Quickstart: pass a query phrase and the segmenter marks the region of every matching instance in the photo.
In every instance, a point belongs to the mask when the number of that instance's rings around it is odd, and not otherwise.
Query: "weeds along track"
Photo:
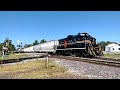
[[[32,56],[28,57],[18,58],[12,59],[0,60],[0,64],[4,64],[11,63],[20,62],[24,60],[34,59],[47,57],[47,55],[43,55],[39,56]]]
[[[108,58],[110,59],[106,58],[97,57],[95,58],[83,58],[79,57],[65,56],[57,55],[53,55],[49,57],[52,57],[50,58],[64,59],[68,60],[81,61],[95,64],[105,65],[109,66],[120,67],[120,59],[118,59]]]

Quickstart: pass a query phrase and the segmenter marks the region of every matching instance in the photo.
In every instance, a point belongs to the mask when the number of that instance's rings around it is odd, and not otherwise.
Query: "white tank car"
[[[30,46],[32,47],[24,48],[24,52],[34,52],[33,47],[34,46]]]
[[[24,49],[22,49],[21,52],[24,52]]]
[[[40,52],[40,50],[41,44],[37,44],[39,45],[34,45],[33,48],[34,52]]]
[[[37,52],[35,51],[40,52],[55,52],[56,50],[56,46],[59,45],[59,41],[55,40],[51,41],[50,41],[40,44],[39,44],[35,46],[34,47],[34,51]]]

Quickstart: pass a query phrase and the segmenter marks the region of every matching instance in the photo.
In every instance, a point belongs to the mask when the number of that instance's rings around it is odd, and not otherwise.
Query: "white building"
[[[111,43],[113,44],[110,44],[105,47],[105,51],[109,53],[120,53],[120,46],[117,44]]]

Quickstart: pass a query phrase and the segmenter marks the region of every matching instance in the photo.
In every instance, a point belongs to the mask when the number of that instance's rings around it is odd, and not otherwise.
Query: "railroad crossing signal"
[[[18,39],[18,45],[17,46],[20,54],[20,50],[22,49],[22,41],[21,43]]]

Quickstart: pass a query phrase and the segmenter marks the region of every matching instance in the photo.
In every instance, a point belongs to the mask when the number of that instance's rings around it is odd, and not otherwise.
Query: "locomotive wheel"
[[[80,53],[75,53],[74,56],[77,57],[81,57]]]
[[[58,55],[62,54],[58,51],[55,53]]]
[[[104,56],[104,55],[101,51],[100,56]]]
[[[87,57],[85,53],[83,53],[82,56],[86,58]]]
[[[72,56],[73,56],[72,52],[69,52],[69,55]]]
[[[73,55],[76,57],[78,57],[78,54],[76,53]]]

